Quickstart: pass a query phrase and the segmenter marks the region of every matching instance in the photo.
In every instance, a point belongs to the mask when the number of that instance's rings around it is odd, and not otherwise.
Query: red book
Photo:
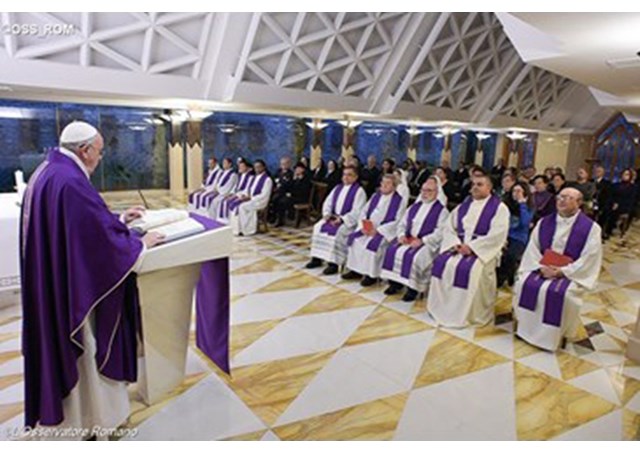
[[[375,229],[372,221],[367,219],[364,219],[363,222],[363,231],[365,234],[369,234],[371,232]]]
[[[556,252],[548,248],[544,253],[540,263],[545,266],[563,267],[569,264],[573,263],[573,259],[570,257]]]

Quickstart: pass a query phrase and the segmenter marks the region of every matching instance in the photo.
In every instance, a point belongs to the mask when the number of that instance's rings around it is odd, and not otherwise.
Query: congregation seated
[[[338,273],[338,268],[346,263],[347,253],[347,241],[349,236],[356,228],[360,213],[367,201],[365,191],[358,183],[358,177],[356,169],[350,165],[342,170],[342,183],[337,185],[329,194],[324,201],[322,208],[322,219],[314,225],[311,243],[311,261],[305,266],[310,269],[322,266],[322,261],[326,262],[327,266],[323,272],[326,276]]]
[[[276,219],[275,206],[277,206],[282,198],[286,197],[287,192],[290,192],[293,178],[292,161],[290,157],[286,156],[280,159],[280,166],[274,176],[273,181],[273,188],[271,202],[269,205],[269,214],[268,218],[271,223],[275,223]]]
[[[534,225],[541,218],[551,214],[555,212],[555,197],[549,190],[549,181],[546,175],[537,175],[533,180],[534,191],[533,195],[534,207],[535,209],[533,221]]]
[[[207,191],[200,199],[201,206],[199,211],[213,218],[217,209],[222,199],[232,191],[236,185],[238,177],[233,168],[233,161],[229,158],[224,158],[222,161],[222,170],[210,190]]]
[[[402,208],[403,212],[407,207],[410,199],[410,194],[407,177],[407,174],[405,170],[398,168],[396,168],[393,173],[396,179],[396,190],[402,198]]]
[[[388,295],[397,294],[404,285],[407,289],[403,297],[403,301],[408,302],[414,301],[419,293],[427,292],[432,263],[439,250],[442,237],[442,230],[448,214],[446,207],[446,199],[436,176],[430,176],[423,185],[419,197],[405,213],[396,230],[396,237],[387,248],[382,266],[381,277],[389,280],[389,286],[384,293]]]
[[[585,289],[592,289],[596,286],[602,259],[601,230],[598,224],[580,210],[584,198],[581,192],[574,188],[565,188],[560,192],[556,203],[557,212],[541,219],[534,229],[520,265],[513,301],[514,314],[517,319],[517,335],[524,340],[540,348],[552,351],[557,350],[561,345],[564,337],[575,338],[580,322],[581,295]]]
[[[307,169],[303,163],[298,163],[294,168],[294,174],[292,180],[287,186],[282,196],[275,198],[272,202],[276,218],[275,227],[279,227],[283,225],[285,221],[285,216],[293,217],[292,209],[295,204],[308,203],[311,191],[311,178],[307,173]]]
[[[374,194],[360,213],[357,230],[350,234],[348,238],[348,250],[346,266],[350,271],[342,276],[346,279],[362,279],[361,284],[365,286],[372,286],[380,276],[382,261],[387,247],[396,236],[397,226],[403,214],[402,204],[403,200],[396,190],[396,179],[393,174],[384,174],[378,193]]]
[[[323,182],[327,184],[327,191],[330,192],[339,184],[341,180],[342,172],[338,167],[337,161],[333,160],[329,160],[327,164],[327,171],[324,178]],[[353,167],[352,168],[357,172],[357,168]]]
[[[188,195],[188,209],[191,211],[197,211],[203,209],[203,201],[206,196],[214,191],[219,177],[222,172],[222,170],[218,164],[216,157],[211,157],[208,162],[208,173],[201,187]]]
[[[368,198],[373,195],[378,185],[379,181],[380,174],[380,170],[377,166],[377,158],[373,155],[369,155],[367,159],[367,163],[366,167],[362,168],[360,176],[360,181],[365,190]]]
[[[238,193],[232,207],[229,211],[229,222],[235,235],[241,234],[245,236],[252,235],[257,232],[258,216],[258,211],[267,208],[273,187],[273,182],[267,172],[265,162],[259,159],[255,161],[254,166],[255,174],[248,185],[247,188]]]
[[[496,269],[501,250],[507,238],[509,226],[509,211],[497,195],[492,195],[492,181],[488,175],[473,176],[471,195],[462,204],[455,208],[445,223],[440,253],[433,263],[428,300],[428,311],[438,324],[449,327],[464,327],[470,325],[485,325],[493,320],[496,295]]]

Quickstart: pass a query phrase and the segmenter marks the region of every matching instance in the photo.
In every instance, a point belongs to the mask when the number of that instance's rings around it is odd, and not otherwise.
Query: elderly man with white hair
[[[359,279],[364,276],[361,281],[361,286],[372,286],[380,276],[382,262],[387,247],[395,237],[398,223],[402,217],[404,212],[402,205],[403,200],[396,190],[396,178],[392,173],[383,176],[379,192],[373,195],[361,211],[358,220],[358,229],[349,235],[347,243],[349,247],[348,252],[346,266],[350,271],[342,276],[346,279]]]
[[[602,258],[601,229],[599,225],[582,212],[580,208],[583,202],[583,195],[580,190],[573,188],[565,188],[558,194],[556,204],[557,212],[544,217],[536,224],[521,262],[513,300],[514,313],[518,321],[516,334],[529,343],[547,350],[556,350],[562,345],[563,339],[575,337],[580,321],[579,315],[582,292],[595,288],[600,271]]]
[[[141,215],[141,208],[131,208],[119,217],[111,212],[89,180],[101,160],[104,142],[99,132],[88,123],[74,122],[63,129],[60,139],[60,148],[52,150],[31,177],[25,195],[22,214],[21,260],[23,320],[23,351],[25,362],[25,423],[26,427],[90,428],[94,426],[113,429],[125,421],[130,411],[126,382],[136,381],[137,339],[139,332],[136,277],[135,272],[140,266],[146,249],[159,243],[164,239],[153,232],[140,238],[132,234],[126,224]]]
[[[442,237],[442,231],[448,215],[446,207],[446,199],[441,198],[442,189],[436,176],[430,176],[422,186],[420,196],[416,201],[406,212],[397,228],[397,236],[388,248],[383,262],[381,277],[389,280],[390,285],[384,292],[388,295],[396,294],[406,285],[407,290],[403,297],[404,302],[413,302],[417,298],[418,292],[427,292],[432,262],[438,253]]]

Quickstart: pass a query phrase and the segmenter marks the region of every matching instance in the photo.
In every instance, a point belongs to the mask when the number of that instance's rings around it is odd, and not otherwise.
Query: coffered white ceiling
[[[483,125],[558,128],[596,129],[612,112],[599,106],[588,88],[562,76],[524,61],[497,16],[492,13],[2,13],[3,28],[35,23],[42,30],[53,25],[73,26],[73,34],[37,36],[6,33],[0,44],[0,83],[14,87],[14,92],[1,94],[14,97],[58,95],[118,100],[185,99],[206,104],[207,100],[251,107],[294,109],[308,115],[333,115],[345,112],[360,112],[388,118],[465,121]]]

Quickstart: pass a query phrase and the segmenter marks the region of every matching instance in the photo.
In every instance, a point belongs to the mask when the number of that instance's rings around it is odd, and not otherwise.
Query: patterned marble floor
[[[635,226],[624,243],[617,239],[606,245],[605,260],[597,290],[586,298],[581,314],[584,327],[581,340],[556,353],[541,352],[512,336],[511,293],[501,290],[496,306],[496,325],[458,330],[436,328],[425,310],[425,300],[410,305],[382,293],[383,286],[368,288],[321,275],[321,270],[305,270],[311,229],[286,228],[266,234],[236,240],[232,259],[232,377],[225,376],[195,349],[192,337],[185,382],[162,402],[146,408],[131,388],[132,412],[128,426],[138,428],[137,440],[163,439],[200,440],[228,439],[241,440],[437,439],[512,440],[552,439],[581,440],[640,440],[640,365],[624,359],[623,350],[640,305],[640,226]],[[0,311],[0,438],[6,438],[10,428],[22,425],[22,360],[20,352],[20,308],[15,306]]]

